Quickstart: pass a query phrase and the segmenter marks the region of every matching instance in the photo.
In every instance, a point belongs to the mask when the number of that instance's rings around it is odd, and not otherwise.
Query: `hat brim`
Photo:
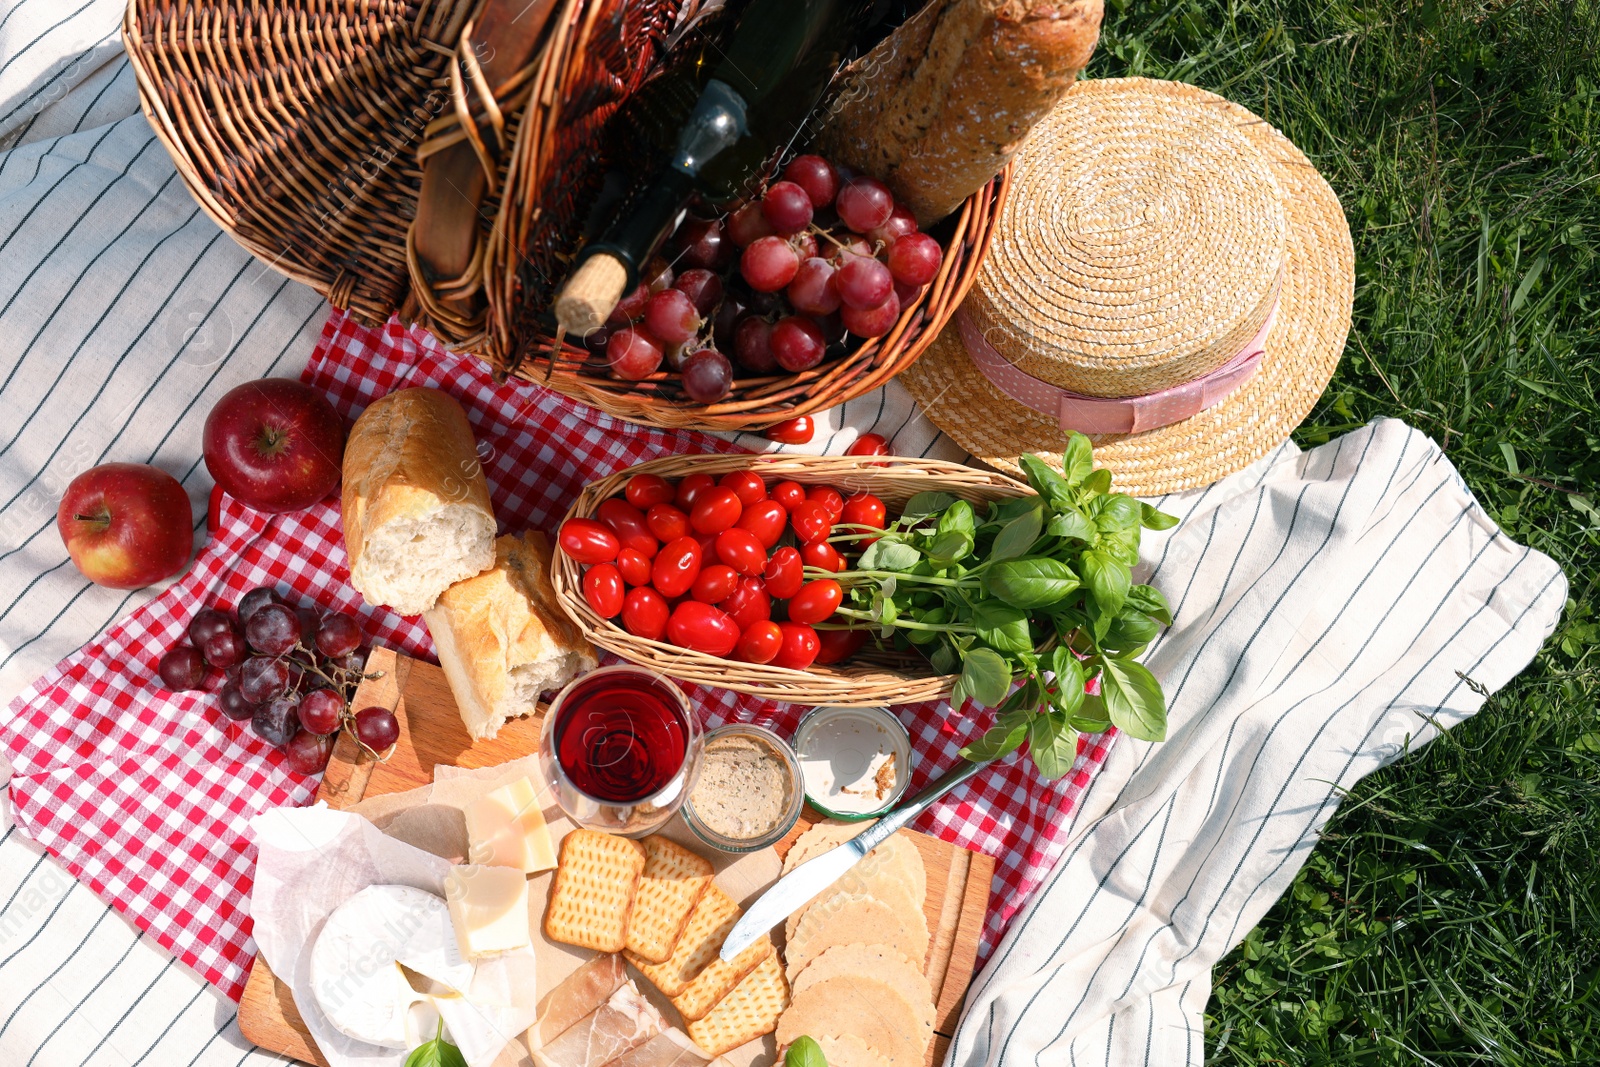
[[[1286,268],[1277,313],[1259,368],[1243,385],[1214,406],[1172,425],[1134,434],[1091,436],[1096,466],[1111,470],[1114,489],[1139,496],[1153,496],[1209,484],[1254,462],[1283,442],[1314,408],[1336,368],[1348,335],[1354,288],[1353,248],[1349,228],[1336,194],[1312,164],[1285,136],[1243,107],[1214,96],[1239,132],[1261,151],[1283,191],[1287,231]],[[1019,473],[1018,456],[1030,452],[1059,467],[1067,434],[1058,423],[1001,393],[973,364],[954,324],[947,326],[915,364],[900,375],[928,418],[979,460],[1004,470]]]

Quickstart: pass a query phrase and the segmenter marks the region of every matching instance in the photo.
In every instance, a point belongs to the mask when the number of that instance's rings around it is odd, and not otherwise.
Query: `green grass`
[[[1354,236],[1358,275],[1353,330],[1338,376],[1296,439],[1309,447],[1379,416],[1398,416],[1434,437],[1506,532],[1561,562],[1572,588],[1562,627],[1532,665],[1466,725],[1357,786],[1289,894],[1218,968],[1207,1021],[1209,1062],[1220,1064],[1600,1064],[1600,518],[1600,183],[1600,2],[1397,0],[1107,0],[1106,27],[1092,76],[1144,75],[1190,81],[1240,101],[1285,131],[1322,169],[1342,199]]]

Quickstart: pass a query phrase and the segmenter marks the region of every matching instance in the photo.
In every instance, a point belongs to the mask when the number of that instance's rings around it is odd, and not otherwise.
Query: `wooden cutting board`
[[[340,736],[316,798],[335,808],[347,808],[368,797],[401,792],[432,783],[434,767],[445,763],[467,768],[493,766],[537,752],[540,717],[507,723],[493,740],[473,742],[462,724],[443,672],[437,666],[376,648],[369,659],[368,673],[382,672],[382,677],[363,682],[355,697],[355,707],[381,706],[394,710],[401,736],[389,760],[379,762],[366,755],[348,733]],[[926,972],[937,999],[936,1032],[927,1063],[942,1063],[972,975],[989,896],[995,860],[922,834],[909,834],[922,854],[927,873],[926,917],[932,936]],[[258,956],[253,966],[238,1011],[243,1036],[261,1047],[306,1063],[329,1067],[310,1038],[287,987]],[[774,848],[782,857],[799,834],[820,816],[807,807],[800,824]]]

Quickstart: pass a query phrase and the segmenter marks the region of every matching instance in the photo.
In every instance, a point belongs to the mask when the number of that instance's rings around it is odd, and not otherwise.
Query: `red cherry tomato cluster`
[[[807,576],[806,567],[835,572],[847,568],[847,557],[871,542],[858,536],[829,543],[839,524],[883,529],[888,519],[885,503],[868,492],[846,496],[832,487],[783,481],[770,485],[754,470],[739,470],[716,479],[698,472],[674,482],[649,473],[631,477],[622,494],[602,502],[593,518],[571,518],[564,523],[557,538],[564,553],[585,566],[581,591],[590,608],[636,636],[735,660],[799,669],[844,661],[865,645],[865,629],[816,628],[819,623],[850,621],[835,615],[844,598],[844,588],[832,578]]]

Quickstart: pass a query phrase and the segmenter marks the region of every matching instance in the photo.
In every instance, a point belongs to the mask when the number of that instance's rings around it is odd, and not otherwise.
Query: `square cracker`
[[[603,952],[617,952],[625,948],[636,889],[646,862],[645,850],[638,842],[595,831],[581,829],[572,831],[562,840],[559,860],[544,921],[545,934],[553,940]]]
[[[715,870],[708,860],[659,835],[651,835],[640,841],[646,852],[646,862],[636,895],[627,935],[627,950],[645,961],[660,963],[668,960],[696,904],[711,882]]]
[[[780,1017],[789,1004],[788,985],[776,954],[770,954],[702,1018],[686,1023],[686,1029],[691,1039],[709,1055],[718,1056],[776,1029]]]
[[[718,952],[680,994],[669,999],[686,1021],[692,1021],[703,1017],[751,972],[769,956],[776,952],[769,935],[763,935],[730,961],[720,959],[720,940],[717,947]]]
[[[695,906],[670,958],[663,963],[653,963],[631,952],[625,954],[630,962],[658,989],[669,998],[680,996],[695,978],[718,956],[722,943],[741,915],[741,910],[735,901],[714,883],[708,887]]]

